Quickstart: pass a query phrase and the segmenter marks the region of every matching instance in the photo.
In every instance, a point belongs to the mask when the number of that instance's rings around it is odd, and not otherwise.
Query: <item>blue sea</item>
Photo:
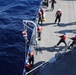
[[[22,32],[24,29],[24,27],[22,21],[23,19],[28,20],[32,20],[32,18],[36,18],[37,14],[37,9],[38,11],[41,0],[0,0],[0,75],[22,75],[24,66],[25,56],[25,40],[23,36],[22,37]]]

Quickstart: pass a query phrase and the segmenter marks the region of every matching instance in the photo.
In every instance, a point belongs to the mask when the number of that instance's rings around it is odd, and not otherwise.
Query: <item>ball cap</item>
[[[64,32],[64,35],[66,35],[66,32]]]
[[[32,50],[28,49],[28,52],[32,52]]]

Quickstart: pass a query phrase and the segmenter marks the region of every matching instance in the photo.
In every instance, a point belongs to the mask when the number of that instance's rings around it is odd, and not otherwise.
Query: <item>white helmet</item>
[[[61,11],[61,9],[59,9],[57,10]]]

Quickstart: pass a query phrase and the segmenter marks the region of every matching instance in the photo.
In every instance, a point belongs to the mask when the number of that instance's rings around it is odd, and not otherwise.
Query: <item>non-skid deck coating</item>
[[[61,38],[57,37],[63,34],[65,32],[66,32],[68,37],[73,37],[74,35],[75,33],[76,35],[76,4],[75,6],[76,2],[75,0],[57,0],[57,4],[56,2],[54,11],[49,10],[51,9],[51,7],[50,3],[48,8],[44,8],[46,16],[46,21],[43,23],[42,28],[42,33],[41,40],[42,41],[38,42],[40,47],[40,49],[36,50],[34,50],[35,54],[35,65],[37,65],[45,61],[49,60],[56,55],[58,51],[62,51],[62,48],[64,48],[64,44],[63,43],[58,46],[58,48],[54,48],[54,47],[58,42],[60,39]],[[52,75],[50,74],[55,75],[75,75],[76,73],[74,69],[72,72],[73,67],[73,63],[71,59],[72,59],[76,60],[75,58],[72,57],[74,57],[76,53],[75,52],[73,56],[73,53],[72,55],[70,54],[64,57],[66,59],[60,60],[60,66],[59,64],[57,65],[56,63],[56,67],[54,64],[54,66],[51,70],[50,67],[43,69],[46,70],[41,72],[37,75]],[[57,24],[53,24],[55,20],[55,14],[58,9],[61,9],[62,10],[62,14],[61,21],[59,27]],[[67,38],[66,42],[68,43],[70,40],[71,42],[71,40]],[[68,65],[70,66],[66,67],[66,70],[65,67],[66,66]],[[68,61],[68,57],[70,57],[69,59]],[[76,62],[75,60],[74,64]],[[67,64],[70,63],[72,64]],[[61,72],[58,71],[60,70]],[[56,36],[57,34],[58,36]],[[75,67],[74,68],[75,70]],[[69,72],[66,72],[67,71]]]

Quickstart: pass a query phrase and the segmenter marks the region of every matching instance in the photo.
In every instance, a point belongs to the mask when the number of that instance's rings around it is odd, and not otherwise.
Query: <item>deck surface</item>
[[[75,33],[76,35],[76,1],[74,0],[57,0],[57,4],[56,2],[55,7],[53,11],[49,10],[51,9],[51,7],[50,3],[48,8],[44,8],[46,16],[46,20],[43,24],[42,26],[42,30],[41,41],[38,42],[40,47],[40,49],[36,50],[34,50],[35,54],[35,63],[33,64],[38,65],[45,61],[48,61],[55,56],[56,53],[57,55],[57,52],[62,52],[63,48],[64,48],[64,44],[62,43],[57,47],[59,48],[54,48],[54,47],[58,42],[60,39],[61,38],[57,37],[63,34],[65,32],[66,32],[68,37],[73,37],[74,35]],[[58,9],[61,9],[62,10],[62,14],[61,21],[59,25],[55,24],[53,24],[55,20],[55,14]],[[45,74],[45,72],[40,72],[42,73],[38,75],[46,75],[47,73],[47,70]],[[71,40],[67,38],[66,43],[67,41],[67,45],[70,40],[71,42]],[[53,72],[52,75],[55,75]],[[51,74],[49,73],[47,74],[49,75]],[[60,74],[58,75],[62,75],[64,74]],[[70,74],[73,75],[75,74]],[[57,34],[58,36],[56,36]],[[67,75],[69,75],[68,73]]]
[[[74,35],[76,32],[76,12],[75,14],[76,10],[76,4],[75,6],[76,2],[76,1],[70,0],[58,0],[56,4],[55,3],[55,7],[54,11],[49,10],[51,9],[51,7],[50,3],[48,8],[44,8],[46,16],[46,20],[43,24],[42,26],[42,30],[41,41],[39,41],[39,45],[41,49],[37,50],[33,50],[35,51],[35,63],[42,62],[40,61],[45,61],[49,60],[53,57],[54,57],[57,52],[63,50],[61,48],[65,46],[63,45],[65,44],[61,43],[58,48],[54,48],[54,47],[58,42],[60,39],[61,38],[57,37],[63,34],[65,32],[66,32],[68,37],[70,37],[74,36]],[[58,9],[61,9],[62,10],[62,14],[61,21],[59,27],[57,24],[53,24],[55,20],[55,14]],[[67,38],[66,43],[67,41],[67,45],[70,40],[71,42],[71,40]],[[58,36],[56,36],[57,34]]]

